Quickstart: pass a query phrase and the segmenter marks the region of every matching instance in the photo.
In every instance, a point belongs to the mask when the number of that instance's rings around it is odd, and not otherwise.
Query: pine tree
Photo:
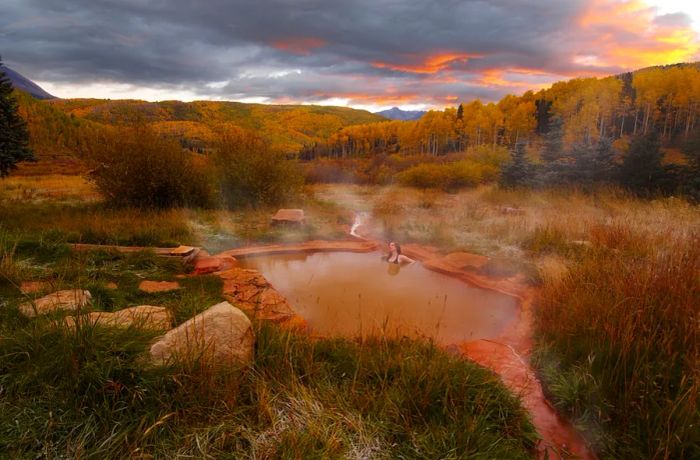
[[[501,172],[500,181],[500,185],[504,187],[513,187],[527,185],[531,185],[533,169],[532,165],[527,157],[524,143],[519,142],[511,153],[511,162],[504,166]]]
[[[464,109],[463,104],[460,103],[460,104],[457,110],[456,117],[458,120],[462,120],[464,116]]]
[[[2,62],[0,58],[0,178],[7,176],[10,170],[16,168],[17,163],[23,161],[30,161],[34,160],[34,155],[28,146],[29,136],[26,122],[19,116],[17,102],[12,95],[13,88],[9,80],[6,76],[2,69]]]
[[[554,117],[549,122],[549,131],[544,135],[543,142],[543,147],[541,155],[542,159],[547,163],[554,162],[560,159],[564,155],[563,134],[564,136],[563,127],[563,121],[558,117]]]
[[[683,148],[683,152],[687,161],[687,165],[683,173],[683,185],[682,183],[683,192],[689,197],[700,203],[700,130],[696,130],[690,138],[685,144]]]
[[[594,167],[596,174],[595,180],[601,182],[607,182],[613,180],[615,170],[617,166],[615,162],[615,153],[611,138],[601,137],[595,149],[594,163]]]
[[[635,138],[632,142],[620,168],[620,181],[621,185],[639,194],[646,195],[663,190],[669,187],[669,175],[662,162],[663,154],[660,149],[660,143],[657,135],[653,132],[648,135]]]

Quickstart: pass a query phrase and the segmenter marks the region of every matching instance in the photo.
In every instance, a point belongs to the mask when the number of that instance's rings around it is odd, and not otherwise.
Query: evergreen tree
[[[519,141],[511,153],[511,162],[504,166],[501,172],[500,181],[500,185],[504,187],[513,187],[527,185],[531,185],[533,169],[532,165],[527,156],[525,150],[525,144]]]
[[[564,154],[563,139],[563,122],[560,117],[555,117],[550,120],[548,132],[544,135],[543,142],[543,147],[541,157],[546,163],[558,161]]]
[[[2,62],[0,58],[0,178],[7,176],[10,170],[16,168],[17,162],[34,160],[34,156],[28,145],[29,136],[26,123],[19,115],[18,110],[17,102],[12,95],[13,88],[9,80],[5,75],[2,69]]]
[[[572,155],[575,159],[574,176],[574,181],[581,183],[594,183],[607,182],[613,179],[613,173],[615,166],[614,158],[615,154],[610,139],[606,138],[601,138],[595,147],[589,146],[586,144],[576,144],[572,150]]]
[[[663,158],[658,137],[653,131],[651,134],[634,138],[620,168],[620,174],[619,178],[621,185],[639,194],[646,195],[661,191],[668,191],[671,185],[670,175],[662,162]]]
[[[462,120],[464,116],[464,109],[463,104],[460,103],[459,108],[458,106],[456,117],[458,120]]]
[[[683,148],[683,153],[687,161],[687,165],[684,169],[683,174],[683,183],[682,187],[685,194],[696,201],[700,201],[700,129],[697,129],[685,144]]]
[[[597,177],[597,180],[606,182],[613,180],[615,170],[617,166],[615,160],[616,154],[612,144],[612,139],[605,137],[601,137],[595,149],[594,163]]]

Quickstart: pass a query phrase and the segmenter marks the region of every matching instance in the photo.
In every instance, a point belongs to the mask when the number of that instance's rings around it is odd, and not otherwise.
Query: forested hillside
[[[302,146],[327,139],[332,134],[349,125],[376,122],[383,120],[380,116],[364,111],[341,107],[250,104],[236,102],[206,101],[184,102],[174,101],[151,102],[131,100],[64,99],[51,101],[47,104],[67,115],[105,125],[127,125],[139,122],[150,124],[159,134],[179,139],[184,147],[201,151],[205,149],[224,131],[233,126],[254,132],[271,142],[275,149],[288,153],[299,151]]]
[[[681,64],[672,66],[650,68],[607,78],[580,78],[556,83],[550,88],[537,92],[529,91],[521,96],[507,95],[498,102],[485,104],[478,100],[464,103],[457,108],[429,112],[417,121],[398,121],[347,127],[332,135],[326,143],[308,146],[303,155],[309,159],[319,156],[342,157],[361,156],[379,152],[435,155],[463,151],[470,147],[486,145],[511,147],[519,141],[527,141],[543,149],[557,148],[563,152],[570,151],[576,144],[593,145],[603,138],[625,144],[628,137],[656,132],[663,146],[680,146],[698,126],[697,117],[700,110],[700,71],[697,64]]]
[[[145,125],[161,136],[178,142],[183,149],[206,154],[224,137],[245,138],[251,134],[264,140],[272,151],[309,160],[322,158],[355,159],[355,163],[315,164],[306,179],[323,182],[337,180],[386,184],[394,180],[450,189],[505,177],[512,184],[552,185],[577,182],[584,176],[588,182],[615,182],[649,191],[664,189],[671,194],[679,188],[696,191],[699,180],[695,177],[700,161],[696,146],[700,144],[700,71],[697,64],[681,64],[672,66],[656,67],[604,78],[580,78],[558,83],[538,92],[529,91],[520,96],[508,95],[497,102],[485,104],[478,100],[440,111],[430,111],[416,121],[389,121],[377,115],[349,108],[299,105],[270,105],[212,101],[197,102],[75,99],[40,101],[18,91],[21,113],[28,121],[32,147],[40,158],[51,158],[55,167],[46,162],[21,167],[20,171],[33,173],[48,168],[76,170],[75,158],[84,158],[108,146],[103,143],[110,133],[127,126]],[[422,169],[395,176],[422,163],[476,160],[475,151],[484,165],[460,169],[457,180],[452,172]],[[499,173],[507,161],[507,150],[514,152],[516,144],[522,145],[504,175]],[[680,163],[680,168],[667,167],[661,163]],[[634,185],[625,181],[631,176],[639,176]],[[635,159],[637,155],[651,158],[641,163]],[[640,136],[652,138],[634,143]]]

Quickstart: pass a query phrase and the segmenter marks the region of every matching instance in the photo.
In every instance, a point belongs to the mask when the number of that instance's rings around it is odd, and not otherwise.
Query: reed
[[[557,405],[577,419],[591,432],[606,434],[593,436],[597,449],[607,458],[697,458],[700,454],[700,315],[700,241],[697,236],[671,237],[666,233],[664,242],[629,226],[597,226],[591,234],[594,245],[573,261],[567,275],[543,285],[536,309],[536,331],[539,342],[539,360],[549,389]]]

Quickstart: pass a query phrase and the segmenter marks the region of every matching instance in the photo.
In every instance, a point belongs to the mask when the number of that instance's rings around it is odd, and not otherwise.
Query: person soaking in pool
[[[389,242],[389,248],[390,252],[386,259],[390,264],[410,264],[415,262],[414,260],[406,256],[401,253],[401,248],[399,244],[395,242]]]

